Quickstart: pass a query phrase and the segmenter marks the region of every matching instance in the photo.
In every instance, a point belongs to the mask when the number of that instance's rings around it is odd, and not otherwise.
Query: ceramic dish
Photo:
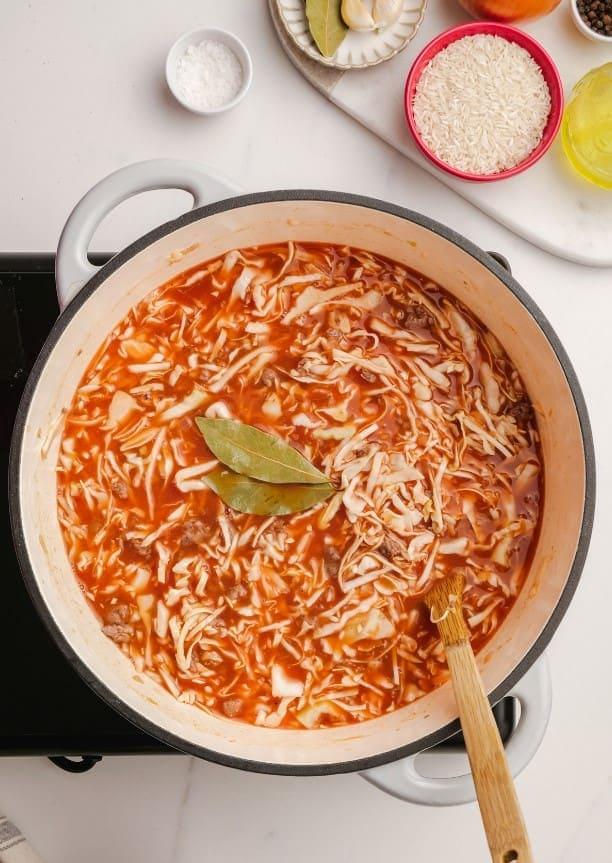
[[[222,113],[236,106],[245,96],[250,86],[252,78],[252,63],[250,55],[244,43],[235,35],[225,30],[217,28],[199,28],[181,35],[174,43],[168,52],[165,68],[166,80],[169,88],[176,100],[185,108],[200,115],[210,115]],[[198,45],[205,40],[211,40],[223,43],[235,54],[242,68],[243,79],[241,87],[233,99],[217,107],[211,108],[200,108],[189,102],[182,96],[178,87],[177,76],[177,67],[179,59],[183,56],[188,47]]]
[[[363,68],[376,65],[391,58],[404,49],[416,33],[424,15],[427,0],[404,0],[404,7],[396,22],[379,32],[363,32],[349,31],[334,55],[330,57],[324,57],[319,51],[310,33],[306,16],[304,0],[275,0],[281,21],[290,38],[307,56],[324,65],[344,70]]]
[[[576,27],[585,37],[593,41],[601,42],[605,43],[612,44],[612,37],[601,34],[590,28],[586,22],[582,18],[578,10],[577,4],[576,0],[570,0],[571,13]]]
[[[406,83],[404,100],[407,123],[417,146],[430,162],[444,172],[461,179],[474,182],[488,182],[502,180],[519,174],[537,162],[550,147],[559,129],[563,111],[563,85],[557,68],[551,57],[539,43],[525,32],[511,26],[494,22],[473,22],[449,29],[427,44],[415,60],[408,75]],[[454,42],[466,36],[473,36],[478,34],[496,35],[515,43],[527,50],[540,67],[550,92],[551,104],[550,113],[540,143],[528,156],[512,168],[493,174],[472,174],[454,168],[442,161],[427,147],[418,129],[414,115],[413,104],[417,85],[420,77],[427,64],[441,51]]]

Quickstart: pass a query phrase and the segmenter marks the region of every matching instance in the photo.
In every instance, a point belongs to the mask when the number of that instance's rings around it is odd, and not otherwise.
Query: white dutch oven
[[[542,526],[528,580],[511,613],[477,658],[492,702],[513,691],[521,702],[521,720],[507,747],[515,774],[529,761],[544,734],[550,702],[549,682],[542,661],[529,670],[551,637],[567,607],[579,579],[590,537],[594,500],[594,459],[587,413],[572,367],[554,332],[536,305],[497,261],[454,232],[418,214],[371,199],[326,192],[294,191],[247,195],[210,203],[236,189],[189,163],[160,160],[130,166],[104,179],[74,208],[58,248],[57,281],[62,312],[37,361],[27,385],[16,422],[11,458],[11,508],[15,543],[25,579],[35,605],[68,660],[100,696],[135,724],[177,749],[227,765],[264,772],[303,775],[361,770],[370,781],[402,798],[435,804],[460,803],[475,796],[469,776],[433,780],[417,774],[413,756],[457,731],[457,714],[450,684],[393,713],[361,725],[309,731],[260,728],[214,716],[178,702],[147,677],[140,674],[105,636],[79,589],[69,565],[57,519],[55,470],[62,418],[83,373],[104,336],[147,293],[170,278],[232,248],[291,240],[351,244],[394,259],[437,281],[470,308],[499,338],[524,380],[537,411],[545,465],[545,490]],[[156,188],[181,188],[193,193],[195,209],[138,240],[98,270],[87,261],[87,249],[97,224],[115,205],[134,194]]]

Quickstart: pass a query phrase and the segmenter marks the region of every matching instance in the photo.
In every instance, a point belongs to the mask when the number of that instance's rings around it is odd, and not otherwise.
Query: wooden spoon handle
[[[482,819],[493,863],[533,863],[533,857],[526,828],[500,736],[482,682],[471,646],[466,640],[446,647],[446,654],[453,682],[464,737],[478,799]]]

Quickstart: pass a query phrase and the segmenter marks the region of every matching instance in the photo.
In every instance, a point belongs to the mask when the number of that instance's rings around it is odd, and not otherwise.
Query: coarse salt
[[[514,167],[526,158],[540,143],[551,108],[550,92],[539,66],[528,52],[517,44],[496,35],[474,35],[458,39],[436,55],[424,69],[417,84],[413,106],[415,122],[426,146],[444,163],[463,172],[481,175],[494,174]]]
[[[231,102],[238,95],[243,83],[243,72],[241,64],[236,55],[226,44],[215,40],[205,40],[196,45],[190,45],[177,63],[176,78],[177,90],[182,99],[197,110],[209,110],[219,108]]]

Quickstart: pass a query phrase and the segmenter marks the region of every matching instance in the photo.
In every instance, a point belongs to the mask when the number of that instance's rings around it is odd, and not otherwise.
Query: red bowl
[[[476,21],[454,27],[444,32],[434,39],[422,50],[413,63],[406,81],[404,100],[407,123],[417,145],[424,155],[441,170],[458,178],[474,182],[489,182],[507,178],[520,173],[536,163],[550,147],[559,129],[563,111],[563,85],[556,65],[542,45],[526,33],[514,27],[500,23]],[[550,92],[551,104],[550,113],[540,143],[526,158],[512,168],[493,174],[482,175],[465,172],[455,169],[439,159],[425,144],[416,125],[413,109],[413,104],[417,83],[425,67],[434,56],[453,42],[463,37],[481,34],[496,35],[516,43],[525,49],[539,65]]]

